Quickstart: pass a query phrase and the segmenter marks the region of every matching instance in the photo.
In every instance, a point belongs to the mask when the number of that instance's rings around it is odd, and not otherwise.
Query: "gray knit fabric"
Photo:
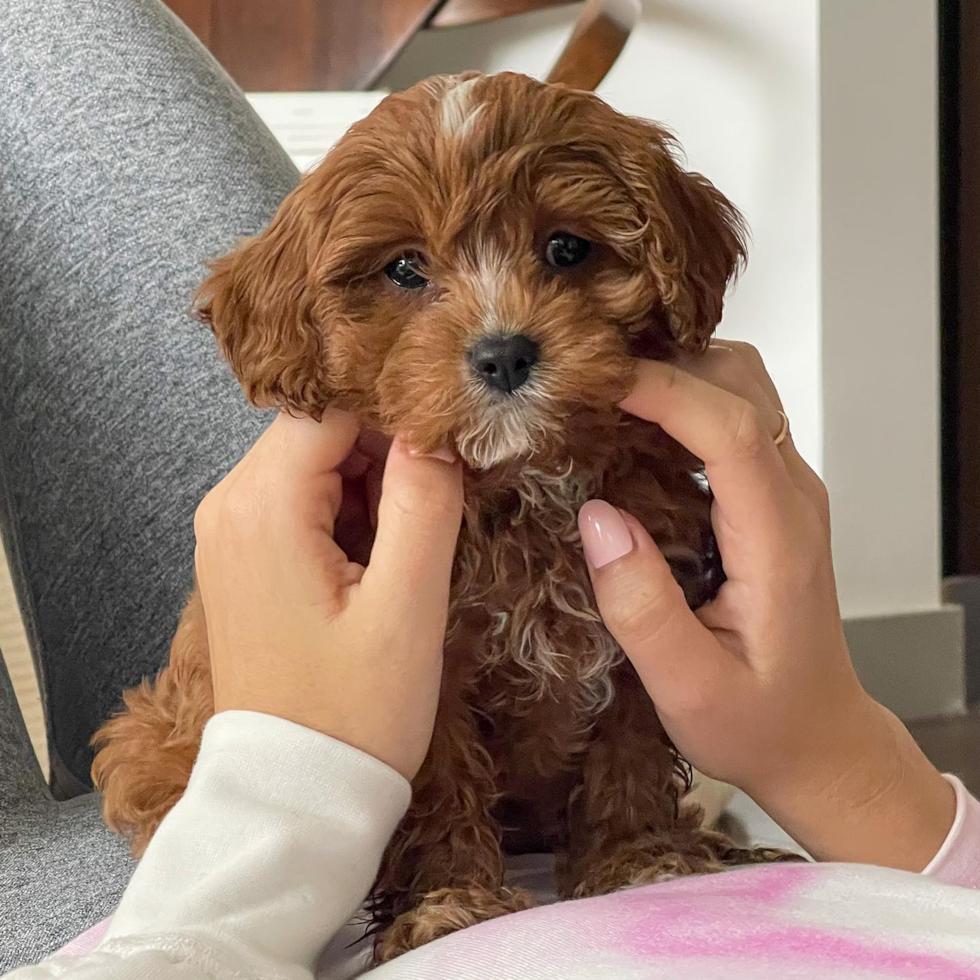
[[[20,717],[5,667],[0,659],[0,888],[0,974],[17,965],[37,960],[112,913],[133,866],[124,842],[102,826],[96,795],[90,793],[58,804],[49,797]]]
[[[236,383],[217,355],[210,334],[185,314],[207,258],[225,252],[238,236],[260,230],[296,180],[296,171],[239,92],[198,43],[157,0],[0,0],[0,520],[45,698],[55,795],[61,799],[85,791],[91,758],[87,740],[119,702],[120,691],[161,666],[192,574],[192,512],[202,496],[252,443],[266,419],[246,407]],[[58,805],[48,798],[34,765],[3,673],[0,689],[0,968],[44,953],[88,926],[111,908],[130,870],[118,843],[100,828],[91,796]]]

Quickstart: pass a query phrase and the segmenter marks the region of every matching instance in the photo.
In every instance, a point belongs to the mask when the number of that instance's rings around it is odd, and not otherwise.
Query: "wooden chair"
[[[452,28],[566,4],[571,0],[271,0],[165,0],[212,52],[245,91],[370,90],[417,31],[432,30],[450,32]],[[587,0],[566,46],[546,78],[590,90],[600,82],[617,58],[639,16],[640,0]]]

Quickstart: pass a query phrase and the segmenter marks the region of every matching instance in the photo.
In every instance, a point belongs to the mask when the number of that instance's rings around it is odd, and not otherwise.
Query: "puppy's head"
[[[678,166],[671,137],[653,124],[622,116],[592,95],[511,75],[435,77],[387,100],[354,127],[285,201],[268,229],[215,263],[197,304],[253,402],[318,415],[329,403],[347,407],[389,432],[399,431],[424,450],[448,441],[474,469],[487,469],[508,461],[561,459],[573,430],[615,424],[614,405],[629,391],[631,355],[665,357],[675,350],[703,348],[721,316],[724,294],[744,255],[743,228],[737,211],[707,180]]]

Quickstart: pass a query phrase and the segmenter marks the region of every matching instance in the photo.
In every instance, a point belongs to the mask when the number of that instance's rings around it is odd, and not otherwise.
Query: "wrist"
[[[867,863],[920,872],[938,852],[953,824],[956,806],[954,789],[930,763],[902,723],[892,713],[862,692],[862,697],[846,713],[847,723],[834,725],[824,741],[826,749],[800,761],[791,777],[764,785],[753,798],[817,860]]]
[[[866,770],[871,770],[875,778],[881,778],[885,768],[874,770],[871,760],[880,756],[892,761],[893,754],[886,747],[892,736],[883,709],[855,681],[855,688],[847,699],[836,699],[836,711],[823,710],[804,720],[796,713],[789,722],[791,737],[777,741],[763,768],[751,771],[739,787],[767,811],[804,809],[812,805],[813,800],[835,795],[843,781],[868,788]]]

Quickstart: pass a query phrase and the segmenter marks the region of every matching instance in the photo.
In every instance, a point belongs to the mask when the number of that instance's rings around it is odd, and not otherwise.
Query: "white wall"
[[[835,511],[835,545],[844,615],[866,615],[937,606],[939,579],[936,256],[935,35],[933,0],[644,0],[643,18],[599,93],[619,110],[663,120],[679,134],[692,168],[705,172],[743,211],[754,234],[748,269],[730,300],[721,333],[752,341],[761,349],[785,400],[797,444],[829,483]],[[430,73],[473,68],[545,74],[561,48],[580,9],[578,5],[474,27],[418,35],[382,83],[399,89]]]
[[[940,547],[938,363],[938,238],[936,11],[932,0],[821,0],[822,101],[821,178],[822,221],[822,344],[824,419],[824,473],[834,501],[835,546],[840,590],[849,611],[862,615],[935,607],[939,601]]]

